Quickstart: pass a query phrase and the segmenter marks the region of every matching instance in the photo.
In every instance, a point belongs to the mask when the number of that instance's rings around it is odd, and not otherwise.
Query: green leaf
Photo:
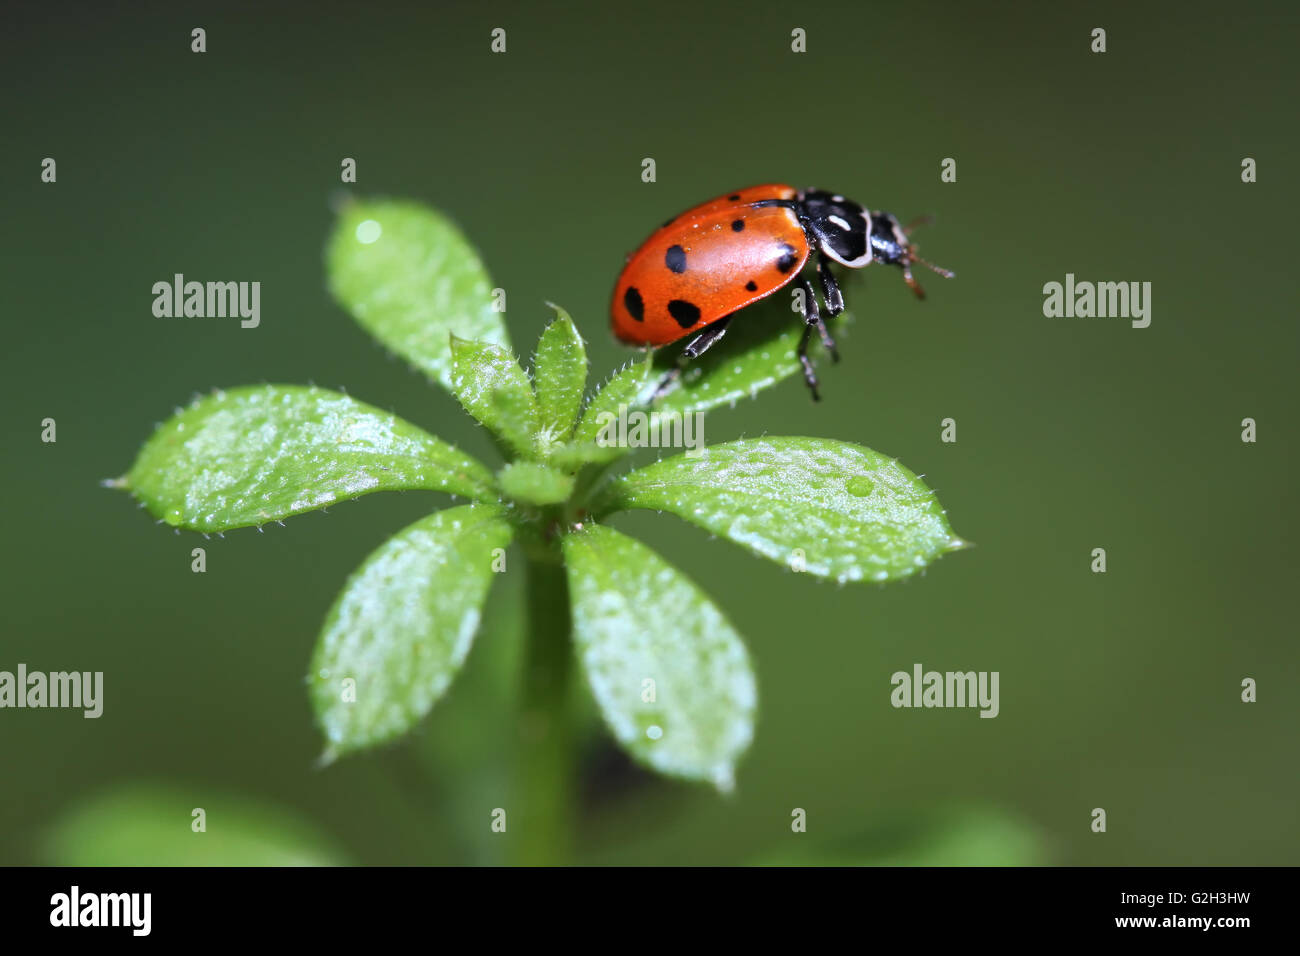
[[[325,759],[383,742],[405,732],[432,708],[458,673],[477,631],[482,606],[493,577],[494,550],[507,548],[512,534],[502,509],[493,505],[460,506],[435,513],[403,529],[374,551],[350,578],[327,617],[315,649],[309,685],[317,720],[329,742]]]
[[[211,791],[152,785],[133,785],[102,793],[65,811],[41,842],[40,854],[49,866],[313,866],[342,865],[348,863],[334,844],[292,814],[242,798]],[[195,832],[195,809],[202,809],[205,830]]]
[[[655,403],[656,409],[686,413],[703,411],[750,397],[791,377],[802,374],[802,367],[797,357],[797,347],[804,328],[801,317],[789,311],[789,299],[779,291],[761,306],[749,309],[732,321],[724,338],[703,355],[686,364],[679,385]],[[654,357],[658,375],[677,365],[680,348],[675,345],[659,350]],[[808,353],[816,361],[820,375],[831,365],[815,333]],[[847,312],[826,322],[837,341],[851,317]]]
[[[584,344],[568,313],[559,307],[551,304],[558,316],[546,329],[539,340],[534,360],[534,381],[539,409],[539,417],[543,438],[541,444],[545,447],[567,440],[572,433],[584,394],[587,372],[587,359]]]
[[[568,471],[576,471],[588,464],[608,464],[626,455],[632,449],[617,445],[602,446],[595,444],[566,443],[552,448],[548,456],[549,463],[555,467]]]
[[[707,448],[696,456],[678,455],[626,474],[606,487],[601,505],[610,509],[650,508],[669,512],[766,557],[797,568],[801,560],[807,573],[840,581],[885,581],[909,576],[945,553],[968,546],[953,534],[935,494],[899,462],[861,446],[826,439],[777,437],[742,440]]]
[[[711,782],[723,791],[731,789],[735,762],[752,739],[756,697],[755,682],[743,643],[721,612],[689,579],[646,546],[607,527],[592,525],[565,537],[563,544],[572,596],[575,645],[585,674],[604,719],[621,746],[637,759],[661,773]]]
[[[426,488],[471,497],[492,496],[492,475],[481,463],[390,413],[323,388],[276,385],[238,388],[199,398],[160,426],[145,444],[127,476],[107,484],[130,490],[155,515],[171,525],[209,532],[262,524],[376,491]]]
[[[411,755],[435,779],[449,782],[429,802],[436,801],[438,815],[457,821],[476,819],[481,810],[482,793],[508,793],[515,778],[516,743],[519,739],[519,710],[517,700],[527,626],[523,599],[523,574],[498,574],[489,600],[484,603],[483,615],[472,652],[450,689],[437,706],[436,717],[419,725],[417,744],[412,740]],[[511,862],[511,847],[487,827],[455,826],[446,834],[454,843],[445,847],[439,862],[464,862],[476,865],[500,865]],[[415,806],[415,813],[428,813],[428,806]]]
[[[529,462],[513,462],[504,467],[498,474],[498,482],[503,493],[514,500],[533,505],[547,505],[563,502],[568,498],[574,487],[574,479],[563,472],[539,463]]]
[[[625,410],[644,406],[649,394],[661,376],[655,371],[648,355],[624,366],[592,397],[574,433],[574,444],[594,444],[603,425],[602,416],[606,413],[618,417],[621,406]]]
[[[538,409],[531,385],[526,374],[507,350],[495,345],[452,337],[452,359],[453,365],[451,389],[466,410],[499,438],[516,454],[531,457],[535,452],[534,437],[538,428]]]
[[[798,839],[786,849],[768,852],[757,861],[760,865],[855,866],[1036,866],[1045,862],[1046,853],[1041,834],[1030,824],[1002,811],[974,807],[900,811],[883,817],[862,832],[840,837],[833,842],[803,846]]]
[[[453,224],[434,210],[412,202],[376,200],[352,202],[341,212],[326,252],[330,290],[337,301],[373,336],[444,387],[451,388],[451,359],[448,334],[510,347],[502,313],[496,310],[491,281],[475,250]]]

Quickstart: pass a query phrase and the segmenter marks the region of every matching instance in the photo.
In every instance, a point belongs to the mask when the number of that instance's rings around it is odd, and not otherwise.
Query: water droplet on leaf
[[[874,491],[874,483],[868,478],[864,476],[857,476],[848,480],[845,485],[845,490],[850,494],[859,497],[867,497]]]

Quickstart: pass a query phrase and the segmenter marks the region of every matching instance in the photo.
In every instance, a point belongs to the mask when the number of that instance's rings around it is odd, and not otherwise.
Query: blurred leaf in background
[[[303,820],[300,814],[248,798],[215,793],[203,788],[186,789],[171,785],[138,784],[105,791],[64,811],[41,840],[40,857],[45,864],[64,866],[309,866],[341,865],[350,862],[334,843]],[[205,830],[195,831],[200,820]]]
[[[789,849],[770,850],[754,862],[764,865],[893,866],[1032,866],[1048,862],[1046,844],[1038,829],[1012,814],[1000,810],[975,807],[951,807],[881,816],[872,826],[856,834],[836,840],[806,843],[806,836],[791,833],[793,844]]]

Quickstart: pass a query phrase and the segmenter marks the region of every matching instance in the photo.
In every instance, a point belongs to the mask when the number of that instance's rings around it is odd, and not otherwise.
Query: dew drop
[[[650,725],[645,732],[647,737],[652,740],[658,740],[662,738],[663,734],[662,728],[657,725]]]
[[[370,244],[379,239],[382,234],[382,227],[380,223],[374,220],[366,220],[358,224],[356,228],[355,234],[358,241],[364,244]]]
[[[845,485],[846,492],[857,497],[867,497],[874,491],[874,485],[872,481],[864,476],[857,476],[848,480]]]

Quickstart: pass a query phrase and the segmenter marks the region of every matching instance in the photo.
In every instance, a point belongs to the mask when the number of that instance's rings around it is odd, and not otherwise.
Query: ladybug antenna
[[[913,275],[911,269],[911,263],[918,262],[945,278],[952,278],[956,275],[951,271],[935,265],[921,258],[915,254],[915,247],[909,245],[907,255],[902,262],[903,276],[905,282],[911,289],[918,299],[925,299],[925,292]]]
[[[940,267],[912,253],[911,258],[913,261],[918,262],[945,278],[954,278],[955,274],[953,271]]]

